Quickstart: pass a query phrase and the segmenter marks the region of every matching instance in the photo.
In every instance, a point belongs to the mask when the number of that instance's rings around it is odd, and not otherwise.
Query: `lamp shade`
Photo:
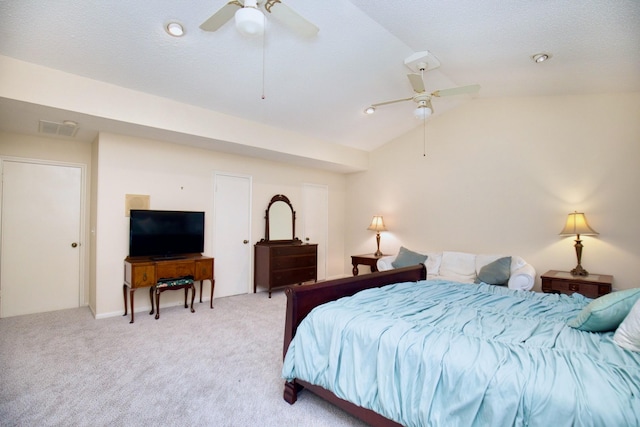
[[[264,27],[264,14],[254,7],[247,7],[245,3],[245,7],[237,10],[234,16],[236,27],[243,35],[252,36],[262,34]]]
[[[568,214],[567,221],[563,229],[559,234],[562,235],[598,235],[599,233],[592,229],[589,225],[587,221],[584,213],[575,212]]]
[[[387,230],[384,224],[383,217],[381,216],[373,216],[371,223],[367,229],[372,230],[377,232],[381,231],[385,231]]]

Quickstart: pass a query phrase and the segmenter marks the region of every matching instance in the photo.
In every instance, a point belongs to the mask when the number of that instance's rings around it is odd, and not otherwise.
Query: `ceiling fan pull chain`
[[[426,116],[423,116],[423,157],[426,157]]]
[[[266,98],[265,93],[265,84],[266,64],[266,24],[262,36],[263,40],[262,41],[262,90],[261,100]]]

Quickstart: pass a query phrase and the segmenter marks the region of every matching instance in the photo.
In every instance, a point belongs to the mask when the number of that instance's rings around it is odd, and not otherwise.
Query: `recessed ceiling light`
[[[544,62],[552,57],[552,55],[548,53],[539,53],[531,56],[531,58],[534,62],[539,63],[540,63]]]
[[[180,37],[184,35],[184,29],[182,25],[180,23],[176,22],[171,22],[167,24],[165,28],[168,34],[175,37]]]

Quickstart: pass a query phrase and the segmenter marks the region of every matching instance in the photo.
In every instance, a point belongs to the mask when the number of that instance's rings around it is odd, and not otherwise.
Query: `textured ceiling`
[[[400,2],[373,0],[286,0],[287,5],[321,28],[318,36],[311,39],[301,38],[274,19],[269,19],[265,39],[245,39],[230,22],[215,32],[203,32],[198,26],[224,4],[224,0],[167,0],[143,1],[1,0],[0,5],[0,55],[6,56],[286,129],[325,141],[370,151],[420,124],[411,115],[415,106],[411,101],[380,107],[374,116],[365,116],[362,109],[369,104],[413,96],[403,61],[415,52],[429,50],[442,65],[424,75],[428,91],[478,83],[482,87],[477,97],[531,96],[640,91],[640,1],[634,0],[522,0],[507,2],[500,0],[407,0]],[[0,105],[0,128],[15,132],[28,111]],[[466,96],[434,99],[433,105],[438,115],[470,99]],[[181,39],[168,36],[162,27],[171,19],[183,23],[187,32]],[[536,65],[529,56],[542,51],[552,53],[552,60]],[[100,129],[101,123],[95,122],[78,137]]]

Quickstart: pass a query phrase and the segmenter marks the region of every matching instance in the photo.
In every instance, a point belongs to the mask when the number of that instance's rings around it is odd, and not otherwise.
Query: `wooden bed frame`
[[[295,335],[298,325],[314,307],[346,296],[350,296],[364,289],[379,287],[389,284],[422,280],[426,279],[426,267],[421,264],[415,266],[358,276],[332,280],[315,284],[296,287],[290,287],[285,290],[287,301],[283,356],[284,357],[291,341]],[[384,427],[392,426],[397,427],[401,425],[377,413],[337,397],[331,392],[321,387],[294,378],[294,382],[285,382],[284,391],[284,400],[291,404],[295,403],[297,399],[297,393],[304,388],[323,398],[370,425]]]

